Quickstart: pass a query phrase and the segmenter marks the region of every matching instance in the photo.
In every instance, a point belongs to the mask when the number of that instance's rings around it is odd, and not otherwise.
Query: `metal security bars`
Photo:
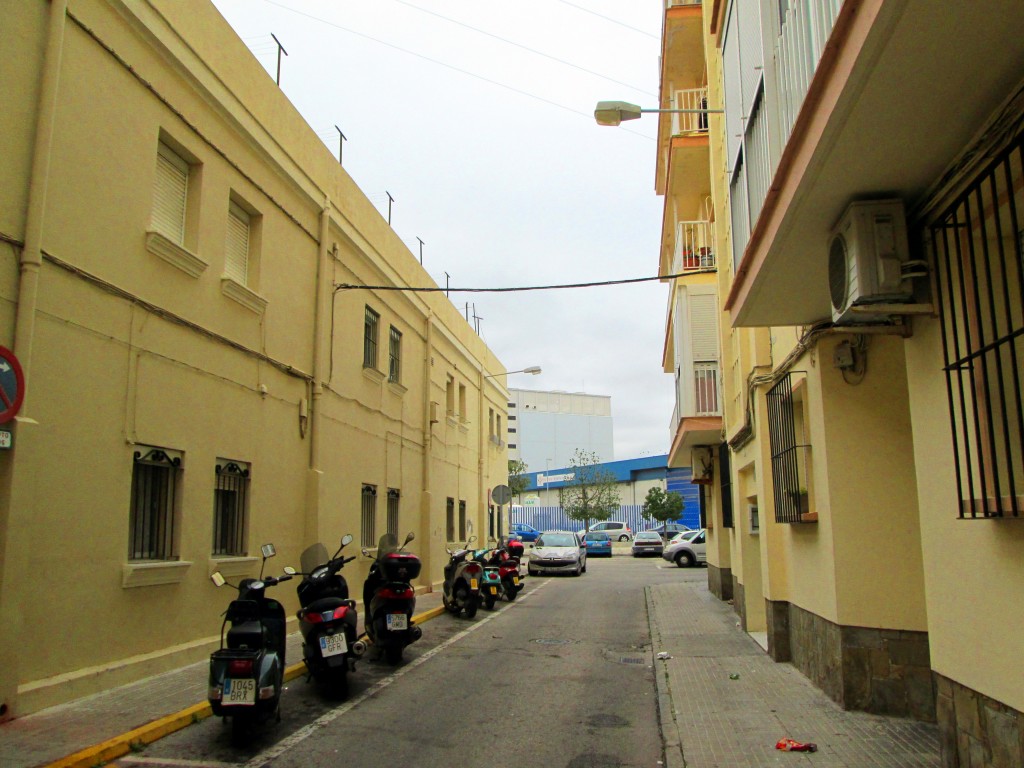
[[[455,540],[455,524],[454,507],[455,503],[453,498],[448,497],[446,501],[446,537],[447,541],[451,542]]]
[[[175,543],[175,497],[181,457],[160,449],[151,448],[134,451],[133,464],[128,558],[132,560],[171,560],[176,558]]]
[[[401,379],[401,352],[402,334],[393,326],[390,327],[389,348],[389,366],[388,381],[394,383],[400,383]]]
[[[375,525],[376,517],[376,500],[377,490],[375,485],[363,485],[361,496],[361,539],[363,547],[373,547],[377,545]]]
[[[215,464],[214,521],[212,556],[243,556],[247,555],[246,544],[246,536],[248,517],[248,494],[250,479],[250,470],[248,463],[220,460]]]
[[[394,535],[397,539],[400,519],[399,517],[400,495],[399,489],[390,488],[387,493],[387,533]]]
[[[722,515],[722,524],[724,528],[733,528],[733,513],[730,450],[728,444],[723,442],[718,446],[718,472],[720,479]]]
[[[466,500],[459,500],[459,539],[464,541],[467,537],[467,515]]]
[[[1024,516],[1024,408],[1021,385],[1024,356],[1024,163],[1022,133],[975,180],[930,228],[930,241],[936,264],[936,284],[945,362],[945,374],[952,431],[960,518],[976,519]]]
[[[378,340],[379,314],[368,306],[366,306],[364,320],[364,353],[363,368],[377,368],[378,352]]]
[[[775,515],[776,523],[799,523],[803,521],[802,515],[807,512],[806,455],[809,446],[797,443],[796,413],[791,374],[785,374],[768,392],[766,397],[768,414]]]

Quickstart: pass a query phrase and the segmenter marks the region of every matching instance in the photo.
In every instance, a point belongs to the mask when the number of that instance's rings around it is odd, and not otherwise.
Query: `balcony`
[[[686,272],[698,272],[715,270],[717,265],[714,250],[714,240],[713,223],[706,221],[680,221],[677,226],[676,248],[672,268],[672,274],[680,274]]]
[[[689,453],[692,448],[703,445],[714,445],[721,441],[722,426],[719,363],[715,361],[693,363],[692,373],[680,376],[678,382],[677,403],[670,422],[670,443],[669,466],[689,466]]]
[[[666,9],[684,6],[702,6],[702,0],[666,0]]]
[[[696,133],[708,133],[708,114],[671,114],[671,131],[673,136],[685,135]],[[707,87],[684,89],[673,91],[671,108],[678,109],[700,110],[708,108],[708,90]]]

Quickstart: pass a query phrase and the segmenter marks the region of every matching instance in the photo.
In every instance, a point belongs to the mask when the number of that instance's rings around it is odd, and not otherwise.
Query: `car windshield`
[[[541,536],[537,542],[537,546],[542,547],[573,547],[577,546],[575,538],[572,534],[549,533]]]
[[[586,540],[595,542],[608,541],[610,537],[605,533],[590,533],[586,535]]]
[[[691,541],[699,535],[700,531],[695,530],[693,531],[686,531],[678,536],[687,541]]]
[[[651,531],[644,531],[646,532],[641,532],[636,535],[636,540],[647,540],[660,541],[661,537],[657,532]]]

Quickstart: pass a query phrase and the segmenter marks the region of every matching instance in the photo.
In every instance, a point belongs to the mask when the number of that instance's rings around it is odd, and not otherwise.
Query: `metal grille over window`
[[[184,245],[187,191],[189,174],[189,166],[185,161],[164,144],[160,142],[158,149],[151,224],[153,230],[159,233],[176,245]]]
[[[454,499],[449,497],[446,502],[446,537],[449,542],[456,540],[455,539]]]
[[[1024,185],[1024,134],[1020,136],[989,165],[930,228],[930,240],[936,263],[936,279],[945,361],[945,373],[952,431],[960,518],[1020,518],[1024,513],[1024,408],[1021,385],[1024,362]]]
[[[389,348],[389,372],[388,381],[395,383],[400,383],[401,379],[401,352],[402,334],[392,325],[390,329]]]
[[[361,536],[362,546],[367,547],[373,547],[377,545],[375,528],[376,510],[376,498],[377,490],[375,486],[369,485],[362,486],[361,503]]]
[[[731,474],[730,449],[727,443],[720,443],[718,451],[718,472],[720,479],[723,528],[733,528],[733,512]]]
[[[807,513],[806,453],[810,446],[798,444],[794,403],[792,374],[786,374],[767,393],[767,404],[774,496],[775,518],[778,523],[802,523],[802,514]]]
[[[246,540],[250,468],[248,463],[220,460],[215,465],[214,516],[214,526],[212,552],[213,556],[243,556],[247,555]]]
[[[392,488],[387,492],[387,533],[393,534],[397,539],[399,526],[399,518],[400,490]]]
[[[466,526],[467,520],[467,516],[466,501],[460,499],[459,504],[459,539],[465,541],[467,537],[467,530]]]
[[[225,275],[229,278],[242,285],[247,285],[248,263],[250,239],[250,215],[239,206],[232,202],[229,206],[225,255]]]
[[[135,451],[133,455],[133,467],[131,496],[129,560],[176,560],[175,541],[175,496],[181,456],[155,447]]]
[[[378,336],[379,314],[368,306],[365,308],[364,331],[364,355],[363,366],[367,368],[376,368],[378,356]]]

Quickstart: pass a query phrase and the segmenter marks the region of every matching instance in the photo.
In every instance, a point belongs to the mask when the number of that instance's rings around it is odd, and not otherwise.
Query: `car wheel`
[[[587,569],[586,562],[586,560],[584,560],[581,569],[581,573],[586,573]]]
[[[621,542],[626,542],[630,540],[630,538],[627,534],[624,534],[620,535],[618,540]]]
[[[688,550],[681,550],[675,557],[675,562],[678,567],[692,567],[695,561],[694,557]]]

